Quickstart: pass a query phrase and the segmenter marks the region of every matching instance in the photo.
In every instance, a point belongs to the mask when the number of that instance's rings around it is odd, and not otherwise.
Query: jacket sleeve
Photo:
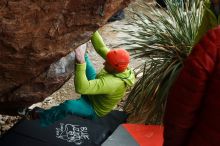
[[[76,68],[74,81],[75,87],[75,91],[80,94],[88,94],[92,95],[97,94],[112,94],[110,93],[114,92],[114,88],[109,83],[106,78],[96,79],[92,80],[88,80],[86,76],[86,65],[85,63],[83,64],[76,64]]]
[[[107,48],[101,36],[97,30],[92,36],[91,39],[92,45],[93,43],[94,48],[99,55],[104,59],[106,59],[106,56],[109,51],[109,48]]]
[[[201,103],[204,97],[204,94],[207,87],[207,83],[211,74],[213,72],[217,56],[218,49],[216,46],[216,36],[212,29],[203,38],[194,48],[190,55],[185,61],[184,66],[175,82],[172,87],[168,96],[164,119],[164,146],[185,146],[190,135],[190,131],[195,123],[197,119],[198,113],[200,109]]]

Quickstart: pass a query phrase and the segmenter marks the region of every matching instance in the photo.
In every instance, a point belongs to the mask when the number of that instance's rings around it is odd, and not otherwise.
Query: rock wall
[[[74,70],[74,53],[70,53],[78,46],[89,40],[93,32],[105,24],[110,17],[118,10],[127,6],[132,0],[9,0],[0,0],[0,113],[7,114],[16,114],[17,109],[29,106],[34,103],[41,101],[49,95],[61,87],[72,74]]]

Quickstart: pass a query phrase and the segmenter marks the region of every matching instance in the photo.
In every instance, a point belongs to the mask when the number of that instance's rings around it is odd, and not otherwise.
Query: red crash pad
[[[150,125],[132,124],[124,124],[122,125],[129,133],[137,142],[140,146],[162,146],[163,142],[163,126],[154,125]]]
[[[132,124],[131,124],[123,124],[119,126],[114,132],[102,145],[103,146],[111,146],[115,145],[120,146],[162,146],[163,142],[163,126],[153,125]]]

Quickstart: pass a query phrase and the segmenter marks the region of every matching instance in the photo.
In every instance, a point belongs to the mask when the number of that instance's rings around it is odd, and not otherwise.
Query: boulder
[[[132,0],[13,0],[9,1],[5,0],[0,0],[0,114],[16,114],[17,109],[27,107],[34,103],[42,101],[48,96],[60,88],[71,76],[74,71],[74,53],[72,52],[75,48],[89,40],[93,32],[95,32],[99,27],[103,26],[112,15],[119,10],[127,6]]]

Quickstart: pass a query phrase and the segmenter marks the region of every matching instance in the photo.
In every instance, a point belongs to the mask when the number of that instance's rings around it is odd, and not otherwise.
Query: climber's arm
[[[97,53],[104,59],[106,59],[106,56],[109,51],[109,48],[107,48],[101,36],[97,30],[92,36],[91,39],[91,41]]]

